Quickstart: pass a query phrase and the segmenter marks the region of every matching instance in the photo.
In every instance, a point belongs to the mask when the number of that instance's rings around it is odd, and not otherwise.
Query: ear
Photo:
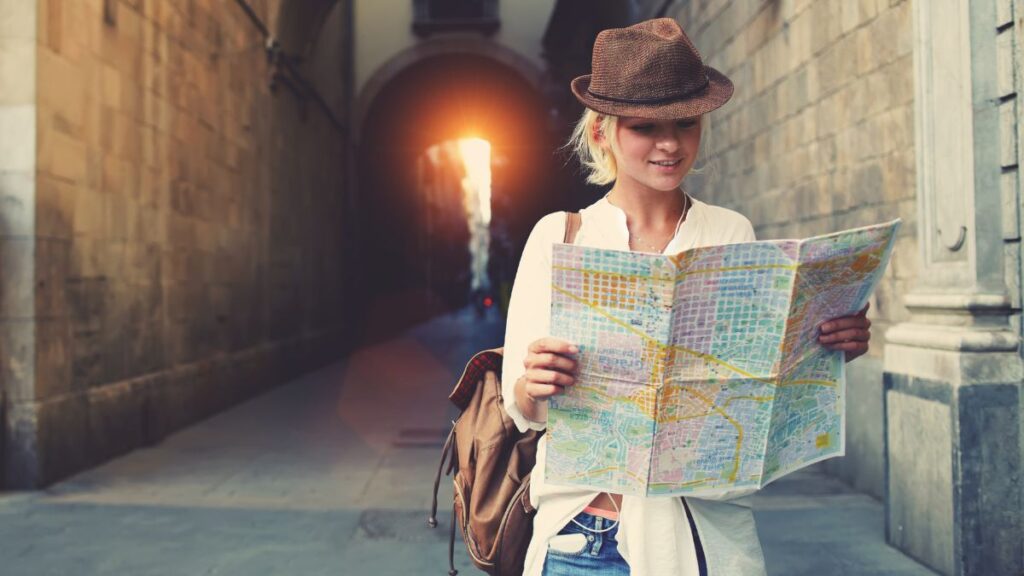
[[[608,148],[608,143],[607,136],[605,133],[605,115],[598,115],[592,126],[592,135],[594,142],[598,144],[602,148]]]

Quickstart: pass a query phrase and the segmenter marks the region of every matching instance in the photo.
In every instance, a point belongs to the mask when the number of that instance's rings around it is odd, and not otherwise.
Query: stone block
[[[5,395],[8,403],[26,401],[33,398],[35,381],[35,340],[36,322],[32,319],[25,320],[0,320],[0,376],[4,385]]]
[[[892,276],[898,279],[912,280],[917,278],[921,267],[921,256],[916,238],[905,236],[898,238],[894,245],[890,265]]]
[[[70,240],[55,238],[40,237],[35,239],[34,302],[35,317],[40,318],[64,318],[67,314],[66,291],[66,274],[68,269],[70,248]]]
[[[37,80],[38,100],[41,111],[54,114],[61,121],[58,125],[64,127],[64,131],[74,136],[82,137],[84,130],[84,106],[87,83],[86,69],[60,54],[47,49],[40,49],[37,54]]]
[[[34,404],[37,432],[36,457],[39,462],[39,475],[35,488],[45,487],[58,479],[66,477],[97,462],[90,452],[89,439],[89,415],[87,398],[82,394],[62,396]]]
[[[996,72],[997,96],[1004,98],[1015,94],[1016,90],[1015,44],[1015,30],[1011,27],[999,33],[996,39],[997,68]]]
[[[1019,170],[1004,171],[1000,176],[1000,194],[1001,204],[1000,208],[1002,235],[1004,240],[1016,240],[1020,239],[1019,176]]]
[[[0,237],[0,264],[3,270],[3,288],[0,292],[0,319],[7,320],[15,319],[20,320],[30,319],[36,317],[35,304],[35,263],[36,240],[32,237]]]
[[[0,107],[26,105],[35,104],[36,90],[35,74],[36,56],[36,45],[33,39],[13,38],[9,36],[0,35]]]
[[[1000,27],[1013,22],[1013,4],[1014,0],[997,0],[996,4],[997,9],[995,26]]]
[[[1015,98],[999,104],[999,121],[1000,143],[999,151],[1000,157],[1000,163],[1003,168],[1018,166],[1018,141],[1017,132],[1019,120],[1017,113],[1017,102]]]
[[[858,490],[880,499],[885,497],[885,474],[882,365],[878,357],[864,356],[847,365],[846,430],[846,456],[826,461],[825,468],[828,473],[838,477]],[[882,346],[872,341],[872,348]]]
[[[148,404],[144,391],[146,383],[139,381],[125,381],[93,388],[87,392],[89,417],[89,447],[92,458],[96,461],[103,461],[148,444],[146,419],[152,416],[149,411],[155,407]]]
[[[1021,305],[1021,255],[1019,242],[1012,242],[1003,245],[1003,269],[1006,271],[1005,278],[1006,289],[1010,299],[1010,304],[1014,309],[1019,309]]]
[[[104,232],[104,195],[98,192],[86,189],[79,189],[73,194],[74,208],[72,212],[71,230],[76,239],[76,244],[81,241],[82,237],[97,238],[102,237]],[[73,275],[84,275],[80,272]],[[77,245],[74,250],[78,250]]]
[[[72,391],[71,372],[71,333],[70,322],[65,318],[37,320],[35,328],[35,377],[31,398],[35,401],[43,401],[64,396]]]
[[[0,4],[0,38],[8,38],[35,41],[37,36],[37,20],[38,16],[37,5],[37,0],[2,0]]]
[[[916,167],[913,149],[911,148],[895,152],[882,157],[882,182],[883,201],[888,203],[901,201],[914,198],[916,190]]]
[[[53,177],[45,173],[40,173],[37,178],[36,195],[36,233],[41,237],[64,240],[70,240],[73,235],[74,212],[76,205],[76,195],[78,191],[76,185]]]
[[[952,446],[955,460],[954,474],[957,481],[952,495],[957,518],[955,569],[957,574],[1014,574],[1024,572],[1024,518],[1020,512],[1024,507],[1020,485],[1021,463],[1018,452],[1007,447],[1020,445],[1020,386],[1017,382],[1003,385],[985,385],[961,387],[958,391],[957,414],[957,435]]]
[[[954,574],[953,525],[953,479],[951,415],[947,397],[930,399],[889,389],[886,393],[886,417],[888,457],[886,511],[886,527],[887,541],[917,559],[945,574]],[[941,385],[924,382],[918,385],[935,388],[941,397]],[[886,378],[906,379],[910,377],[887,374]]]
[[[851,170],[850,191],[855,204],[873,204],[881,202],[884,198],[882,161],[876,158],[857,165]]]
[[[818,55],[835,41],[840,35],[840,0],[817,0],[811,4],[810,9],[811,20],[813,24],[811,32],[811,55]]]
[[[0,237],[23,236],[30,236],[35,234],[35,183],[34,174],[30,172],[0,172]],[[0,306],[0,312],[4,307]]]
[[[36,166],[36,107],[32,105],[12,105],[0,107],[0,172],[13,172],[34,173]]]
[[[61,132],[51,130],[40,133],[39,160],[39,170],[52,176],[77,184],[84,184],[88,178],[88,170],[87,166],[88,156],[86,148],[82,140]]]

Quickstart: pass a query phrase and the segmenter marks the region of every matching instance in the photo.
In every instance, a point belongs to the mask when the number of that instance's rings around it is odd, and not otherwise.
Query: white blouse
[[[565,213],[553,213],[542,218],[535,226],[524,248],[511,296],[505,337],[502,381],[505,408],[521,431],[545,428],[545,424],[527,420],[515,404],[514,385],[525,371],[523,363],[530,342],[549,335],[552,245],[563,241],[565,228]],[[617,538],[620,553],[629,565],[632,576],[698,576],[695,545],[680,497],[647,497],[624,495]],[[758,576],[767,573],[749,502],[750,488],[727,493],[710,499],[687,498],[705,554],[709,575]],[[531,476],[531,502],[538,508],[533,535],[526,557],[524,576],[541,576],[549,541],[598,494],[586,488],[546,484],[544,477],[546,448],[546,436],[539,441],[536,465]],[[749,220],[736,212],[694,199],[686,219],[663,253],[673,254],[696,247],[752,241],[756,238]],[[626,214],[605,197],[580,212],[582,223],[574,243],[584,246],[629,251]]]

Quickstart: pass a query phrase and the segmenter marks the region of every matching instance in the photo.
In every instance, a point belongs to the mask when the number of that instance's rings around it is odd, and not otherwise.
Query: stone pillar
[[[1021,471],[1021,357],[1019,351],[1019,264],[1018,181],[1006,182],[1002,158],[1008,143],[1000,138],[1001,122],[1017,123],[1016,117],[999,114],[1006,95],[1001,95],[996,39],[1005,27],[998,23],[1009,1],[932,0],[913,3],[915,22],[915,85],[918,222],[916,231],[923,261],[917,284],[903,299],[912,319],[887,331],[884,363],[886,446],[886,540],[941,573],[960,575],[1021,574],[1024,570]]]
[[[0,487],[13,476],[19,479],[35,474],[31,466],[23,466],[32,459],[23,457],[34,441],[35,429],[25,409],[33,400],[36,366],[36,209],[36,78],[37,8],[35,0],[0,0]]]

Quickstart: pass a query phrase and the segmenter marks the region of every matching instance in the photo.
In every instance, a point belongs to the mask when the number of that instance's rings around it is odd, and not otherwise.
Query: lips
[[[649,161],[656,166],[664,168],[673,168],[677,166],[681,163],[681,159],[674,160],[665,160]]]

